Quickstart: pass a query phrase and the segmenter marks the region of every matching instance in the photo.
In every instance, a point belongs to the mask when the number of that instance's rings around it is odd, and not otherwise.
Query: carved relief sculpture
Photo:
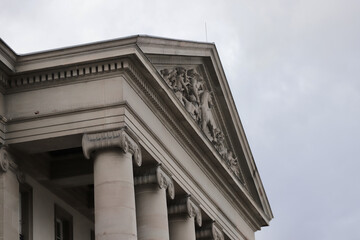
[[[214,117],[213,110],[214,103],[210,91],[206,89],[202,76],[193,68],[176,67],[174,68],[166,68],[159,71],[169,87],[173,91],[180,102],[198,125],[206,136],[213,144],[215,148],[226,163],[229,169],[233,172],[236,177],[244,183],[241,173],[237,158],[234,156],[233,152],[226,148],[224,133],[217,127]]]

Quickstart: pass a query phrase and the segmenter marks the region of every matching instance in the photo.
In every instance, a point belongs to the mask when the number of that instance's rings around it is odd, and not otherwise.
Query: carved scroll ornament
[[[196,239],[203,239],[220,240],[224,240],[224,235],[218,224],[216,224],[216,222],[205,223],[204,226],[196,232]]]
[[[8,151],[6,146],[1,146],[0,151],[0,175],[1,173],[5,173],[9,170],[10,170],[16,174],[17,180],[21,183],[25,182],[25,174],[21,171],[19,170],[18,165],[17,165]]]
[[[167,190],[170,198],[173,199],[175,198],[175,189],[173,181],[170,176],[167,175],[163,170],[161,166],[157,166],[156,168],[152,169],[151,169],[145,173],[140,175],[140,176],[135,177],[134,182],[135,185],[148,184],[158,184],[159,188]]]
[[[98,149],[102,149],[114,147],[119,147],[125,153],[131,153],[135,162],[139,166],[141,166],[142,160],[141,151],[139,146],[137,142],[135,142],[126,132],[124,128],[119,130],[112,131],[90,134],[84,134],[82,141],[83,152],[86,158],[90,159],[92,153]]]
[[[186,216],[191,218],[195,218],[197,225],[201,227],[202,223],[202,218],[200,209],[194,202],[189,195],[184,198],[180,199],[175,203],[174,204],[169,206],[168,212],[170,216],[179,215],[186,215]]]
[[[244,183],[238,161],[237,157],[234,156],[233,152],[226,147],[224,135],[220,128],[217,127],[213,113],[213,107],[214,105],[211,94],[205,87],[205,84],[201,75],[193,68],[188,69],[181,67],[177,67],[173,68],[168,68],[160,70],[161,75],[169,87],[173,91],[180,102],[190,114],[191,116],[214,146],[231,171],[233,172],[236,177]]]

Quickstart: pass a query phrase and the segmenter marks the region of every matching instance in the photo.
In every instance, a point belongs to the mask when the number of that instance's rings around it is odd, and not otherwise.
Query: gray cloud
[[[348,0],[290,1],[277,0],[261,1],[121,1],[3,1],[0,13],[1,37],[17,52],[22,53],[126,36],[140,33],[175,38],[205,41],[204,23],[207,23],[209,41],[216,43],[240,115],[275,216],[269,228],[265,228],[256,234],[257,239],[289,240],[304,239],[344,239],[351,240],[360,239],[357,223],[360,218],[360,211],[357,205],[360,201],[359,183],[360,129],[360,48],[360,2]]]

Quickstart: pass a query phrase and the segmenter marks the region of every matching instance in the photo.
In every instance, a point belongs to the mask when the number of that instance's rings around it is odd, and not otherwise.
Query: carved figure
[[[184,98],[186,100],[184,96],[183,97],[183,92],[181,91],[177,91],[176,93],[175,91],[175,96],[176,96],[183,106],[185,106]]]
[[[203,83],[202,83],[200,75],[193,69],[189,69],[191,70],[188,70],[187,74],[189,77],[189,98],[194,97],[196,98],[194,100],[198,103],[200,103],[200,95],[204,90]],[[193,101],[193,99],[190,100]]]
[[[228,151],[227,158],[227,162],[230,168],[235,175],[239,178],[240,178],[240,173],[239,164],[237,158],[233,156],[233,155],[232,151]]]
[[[176,70],[163,69],[163,70],[160,71],[160,72],[162,75],[165,81],[171,89],[173,89],[174,81],[175,83],[176,74],[177,74]]]
[[[209,91],[205,90],[201,95],[200,107],[201,111],[201,128],[210,141],[214,141],[213,140],[215,136],[215,129],[217,128],[215,122],[211,109],[213,105],[212,99]]]
[[[186,75],[186,70],[184,68],[180,67],[179,67],[175,69],[177,73],[176,75],[175,82],[173,88],[176,91],[181,91],[185,90],[187,94],[188,93],[188,89],[186,85],[186,80],[187,82]]]
[[[227,148],[226,148],[224,143],[225,139],[224,138],[224,134],[218,129],[216,129],[215,134],[215,136],[213,142],[215,147],[221,156],[222,158],[226,158],[227,154]]]
[[[185,98],[183,98],[183,102],[184,100],[186,110],[188,111],[194,120],[198,123],[199,123],[200,119],[200,112],[198,103],[193,101],[191,102]]]

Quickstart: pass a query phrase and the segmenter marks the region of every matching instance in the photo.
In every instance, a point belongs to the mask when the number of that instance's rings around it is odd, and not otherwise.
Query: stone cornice
[[[173,181],[170,176],[166,173],[164,171],[161,166],[157,166],[156,168],[151,169],[144,173],[139,175],[134,178],[134,184],[136,185],[149,184],[156,184],[158,185],[160,189],[166,189],[168,192],[170,198],[174,200],[175,194],[175,189]]]
[[[188,196],[181,198],[174,203],[168,207],[168,214],[171,216],[177,216],[177,215],[190,217],[195,219],[198,226],[202,227],[202,220],[201,211],[197,204],[191,196]]]
[[[1,63],[6,66],[7,70],[10,71],[15,71],[15,65],[17,58],[17,56],[15,52],[0,38],[0,65],[1,67]]]
[[[211,240],[225,240],[223,232],[220,227],[216,222],[207,222],[209,223],[205,223],[200,229],[196,231],[196,239]]]
[[[125,153],[130,153],[133,155],[133,159],[138,166],[141,166],[142,160],[141,152],[139,144],[126,132],[124,128],[118,130],[89,134],[84,134],[82,140],[82,145],[84,156],[88,159],[90,159],[92,153],[97,150],[101,149],[110,148],[114,148],[118,147]]]
[[[111,60],[103,61],[72,66],[64,67],[60,69],[55,69],[26,73],[20,73],[13,76],[7,82],[6,86],[9,90],[24,89],[35,87],[44,87],[44,86],[60,84],[83,79],[90,76],[99,76],[105,73],[109,73],[114,71],[123,69],[124,61],[128,61],[125,59],[113,59]]]

